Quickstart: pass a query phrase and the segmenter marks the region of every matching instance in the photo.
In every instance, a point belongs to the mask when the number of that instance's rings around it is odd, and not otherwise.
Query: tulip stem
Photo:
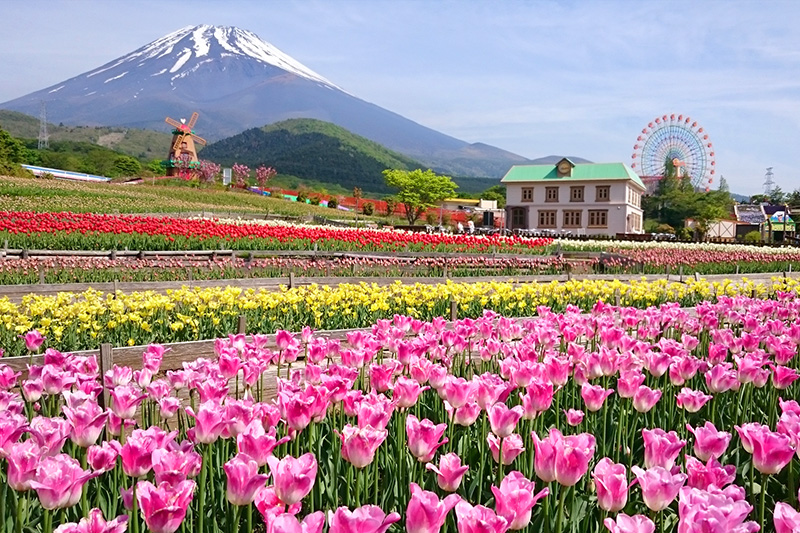
[[[253,504],[249,504],[246,509],[246,530],[248,533],[252,533],[253,529],[252,523],[253,509]]]
[[[768,474],[762,474],[761,492],[760,511],[760,524],[761,528],[760,531],[765,531],[765,513],[766,491],[766,487],[768,480]]]
[[[8,485],[6,476],[2,476],[0,479],[0,526],[5,527],[6,519],[6,501]],[[0,467],[0,474],[1,476],[4,470]]]
[[[486,462],[485,457],[485,450],[487,434],[487,430],[486,426],[487,420],[487,415],[484,410],[481,415],[482,417],[482,424],[480,444],[481,451],[480,456],[481,457],[478,482],[478,494],[477,503],[482,505],[482,496],[484,480],[484,466]]]
[[[558,516],[556,526],[556,533],[562,533],[562,525],[564,514],[565,501],[566,495],[570,488],[571,487],[563,486],[562,485],[559,500]]]
[[[132,488],[132,510],[130,519],[131,529],[131,533],[139,533],[139,516],[138,503],[136,494],[137,482],[134,478]]]
[[[204,526],[205,510],[204,510],[206,487],[206,480],[208,467],[207,464],[209,460],[209,444],[205,444],[204,447],[200,474],[199,478],[198,503],[198,511],[196,533],[204,533]]]
[[[43,515],[43,533],[52,533],[52,511],[44,508]],[[4,492],[3,496],[5,496],[5,490]]]

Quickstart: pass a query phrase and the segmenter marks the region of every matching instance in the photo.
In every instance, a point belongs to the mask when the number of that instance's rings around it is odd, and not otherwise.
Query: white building
[[[646,189],[638,175],[624,163],[576,164],[565,157],[554,165],[520,165],[512,167],[501,181],[507,188],[506,220],[508,229],[530,230],[545,233],[570,233],[578,235],[614,235],[618,233],[642,233],[643,215],[640,198]]]

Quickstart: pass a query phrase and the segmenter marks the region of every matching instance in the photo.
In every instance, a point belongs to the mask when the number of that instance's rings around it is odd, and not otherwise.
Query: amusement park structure
[[[647,188],[648,193],[653,193],[659,181],[665,177],[669,171],[674,170],[678,177],[688,177],[697,190],[709,190],[715,176],[715,161],[713,147],[708,135],[700,125],[689,116],[671,114],[657,117],[643,128],[634,146],[631,167],[641,178]]]
[[[166,166],[168,176],[180,176],[185,177],[194,173],[200,166],[195,146],[195,142],[202,145],[206,144],[205,140],[194,133],[193,129],[199,116],[198,112],[194,112],[187,124],[184,118],[180,122],[168,117],[164,121],[174,127],[171,148]]]

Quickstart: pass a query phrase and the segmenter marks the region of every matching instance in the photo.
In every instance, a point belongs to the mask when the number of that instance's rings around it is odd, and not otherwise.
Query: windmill
[[[205,146],[206,140],[194,134],[193,128],[197,121],[199,114],[195,111],[187,124],[184,118],[179,122],[171,118],[167,117],[165,122],[173,126],[173,137],[167,165],[167,176],[182,175],[191,175],[193,170],[197,169],[200,165],[197,156],[197,152],[195,146],[195,142]]]

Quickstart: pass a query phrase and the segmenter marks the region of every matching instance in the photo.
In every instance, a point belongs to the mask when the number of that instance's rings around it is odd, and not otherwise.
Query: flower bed
[[[447,326],[441,317],[428,323],[404,315],[375,323],[370,332],[352,332],[346,346],[305,329],[297,336],[281,330],[269,349],[261,337],[230,336],[217,342],[217,359],[186,363],[182,370],[162,372],[163,347],[149,346],[138,370],[115,367],[100,377],[96,359],[47,351],[42,367],[32,367],[25,381],[0,365],[0,530],[50,531],[60,522],[59,532],[183,531],[250,531],[264,523],[267,532],[341,533],[397,531],[438,532],[570,531],[654,532],[749,531],[792,532],[799,527],[796,472],[800,427],[797,383],[800,301],[794,293],[780,293],[777,300],[720,297],[718,303],[702,302],[691,315],[672,303],[644,310],[596,304],[587,316],[574,307],[561,314],[540,309],[540,317],[519,323],[491,312]],[[280,375],[276,397],[269,397],[261,377],[269,371]],[[97,405],[102,382],[111,391],[108,411]],[[30,350],[41,348],[36,334],[28,337]]]
[[[274,249],[279,250],[308,250],[316,246],[321,250],[416,251],[450,251],[454,252],[523,251],[530,253],[541,253],[543,248],[553,241],[548,238],[535,238],[433,234],[387,230],[378,230],[289,225],[275,225],[244,223],[223,223],[206,219],[181,219],[166,217],[156,217],[67,213],[0,212],[0,239],[8,239],[10,247],[61,250],[110,250],[114,249],[147,250],[227,249],[242,250]]]
[[[421,257],[410,260],[391,257],[350,257],[331,259],[260,258],[251,260],[242,258],[206,260],[161,259],[118,259],[114,260],[82,257],[61,257],[57,258],[8,260],[0,262],[0,285],[44,283],[79,283],[120,281],[125,282],[207,280],[255,277],[260,278],[284,277],[290,274],[309,277],[327,276],[362,277],[440,277],[447,273],[449,277],[560,274],[567,268],[592,268],[597,261],[574,262],[554,256],[532,256],[527,258],[479,257],[466,256],[450,258]]]
[[[62,293],[55,296],[25,296],[19,305],[0,298],[0,343],[9,355],[22,353],[23,343],[18,336],[34,328],[47,337],[46,345],[63,351],[97,348],[100,343],[108,342],[116,346],[212,339],[236,330],[240,314],[246,317],[248,330],[267,333],[281,329],[298,330],[305,326],[326,329],[360,328],[399,313],[427,320],[450,315],[451,300],[457,302],[458,316],[477,318],[486,308],[508,316],[531,316],[540,305],[563,311],[570,304],[589,311],[598,301],[614,302],[643,308],[668,302],[688,306],[723,295],[774,296],[776,290],[789,290],[797,285],[796,279],[777,278],[770,284],[755,283],[749,280],[716,282],[690,280],[686,283],[670,282],[575,280],[564,282],[515,284],[511,282],[420,284],[394,284],[387,286],[360,284],[344,284],[334,287],[312,285],[279,292],[228,287],[183,289],[165,292],[102,293],[91,289],[80,294]]]

